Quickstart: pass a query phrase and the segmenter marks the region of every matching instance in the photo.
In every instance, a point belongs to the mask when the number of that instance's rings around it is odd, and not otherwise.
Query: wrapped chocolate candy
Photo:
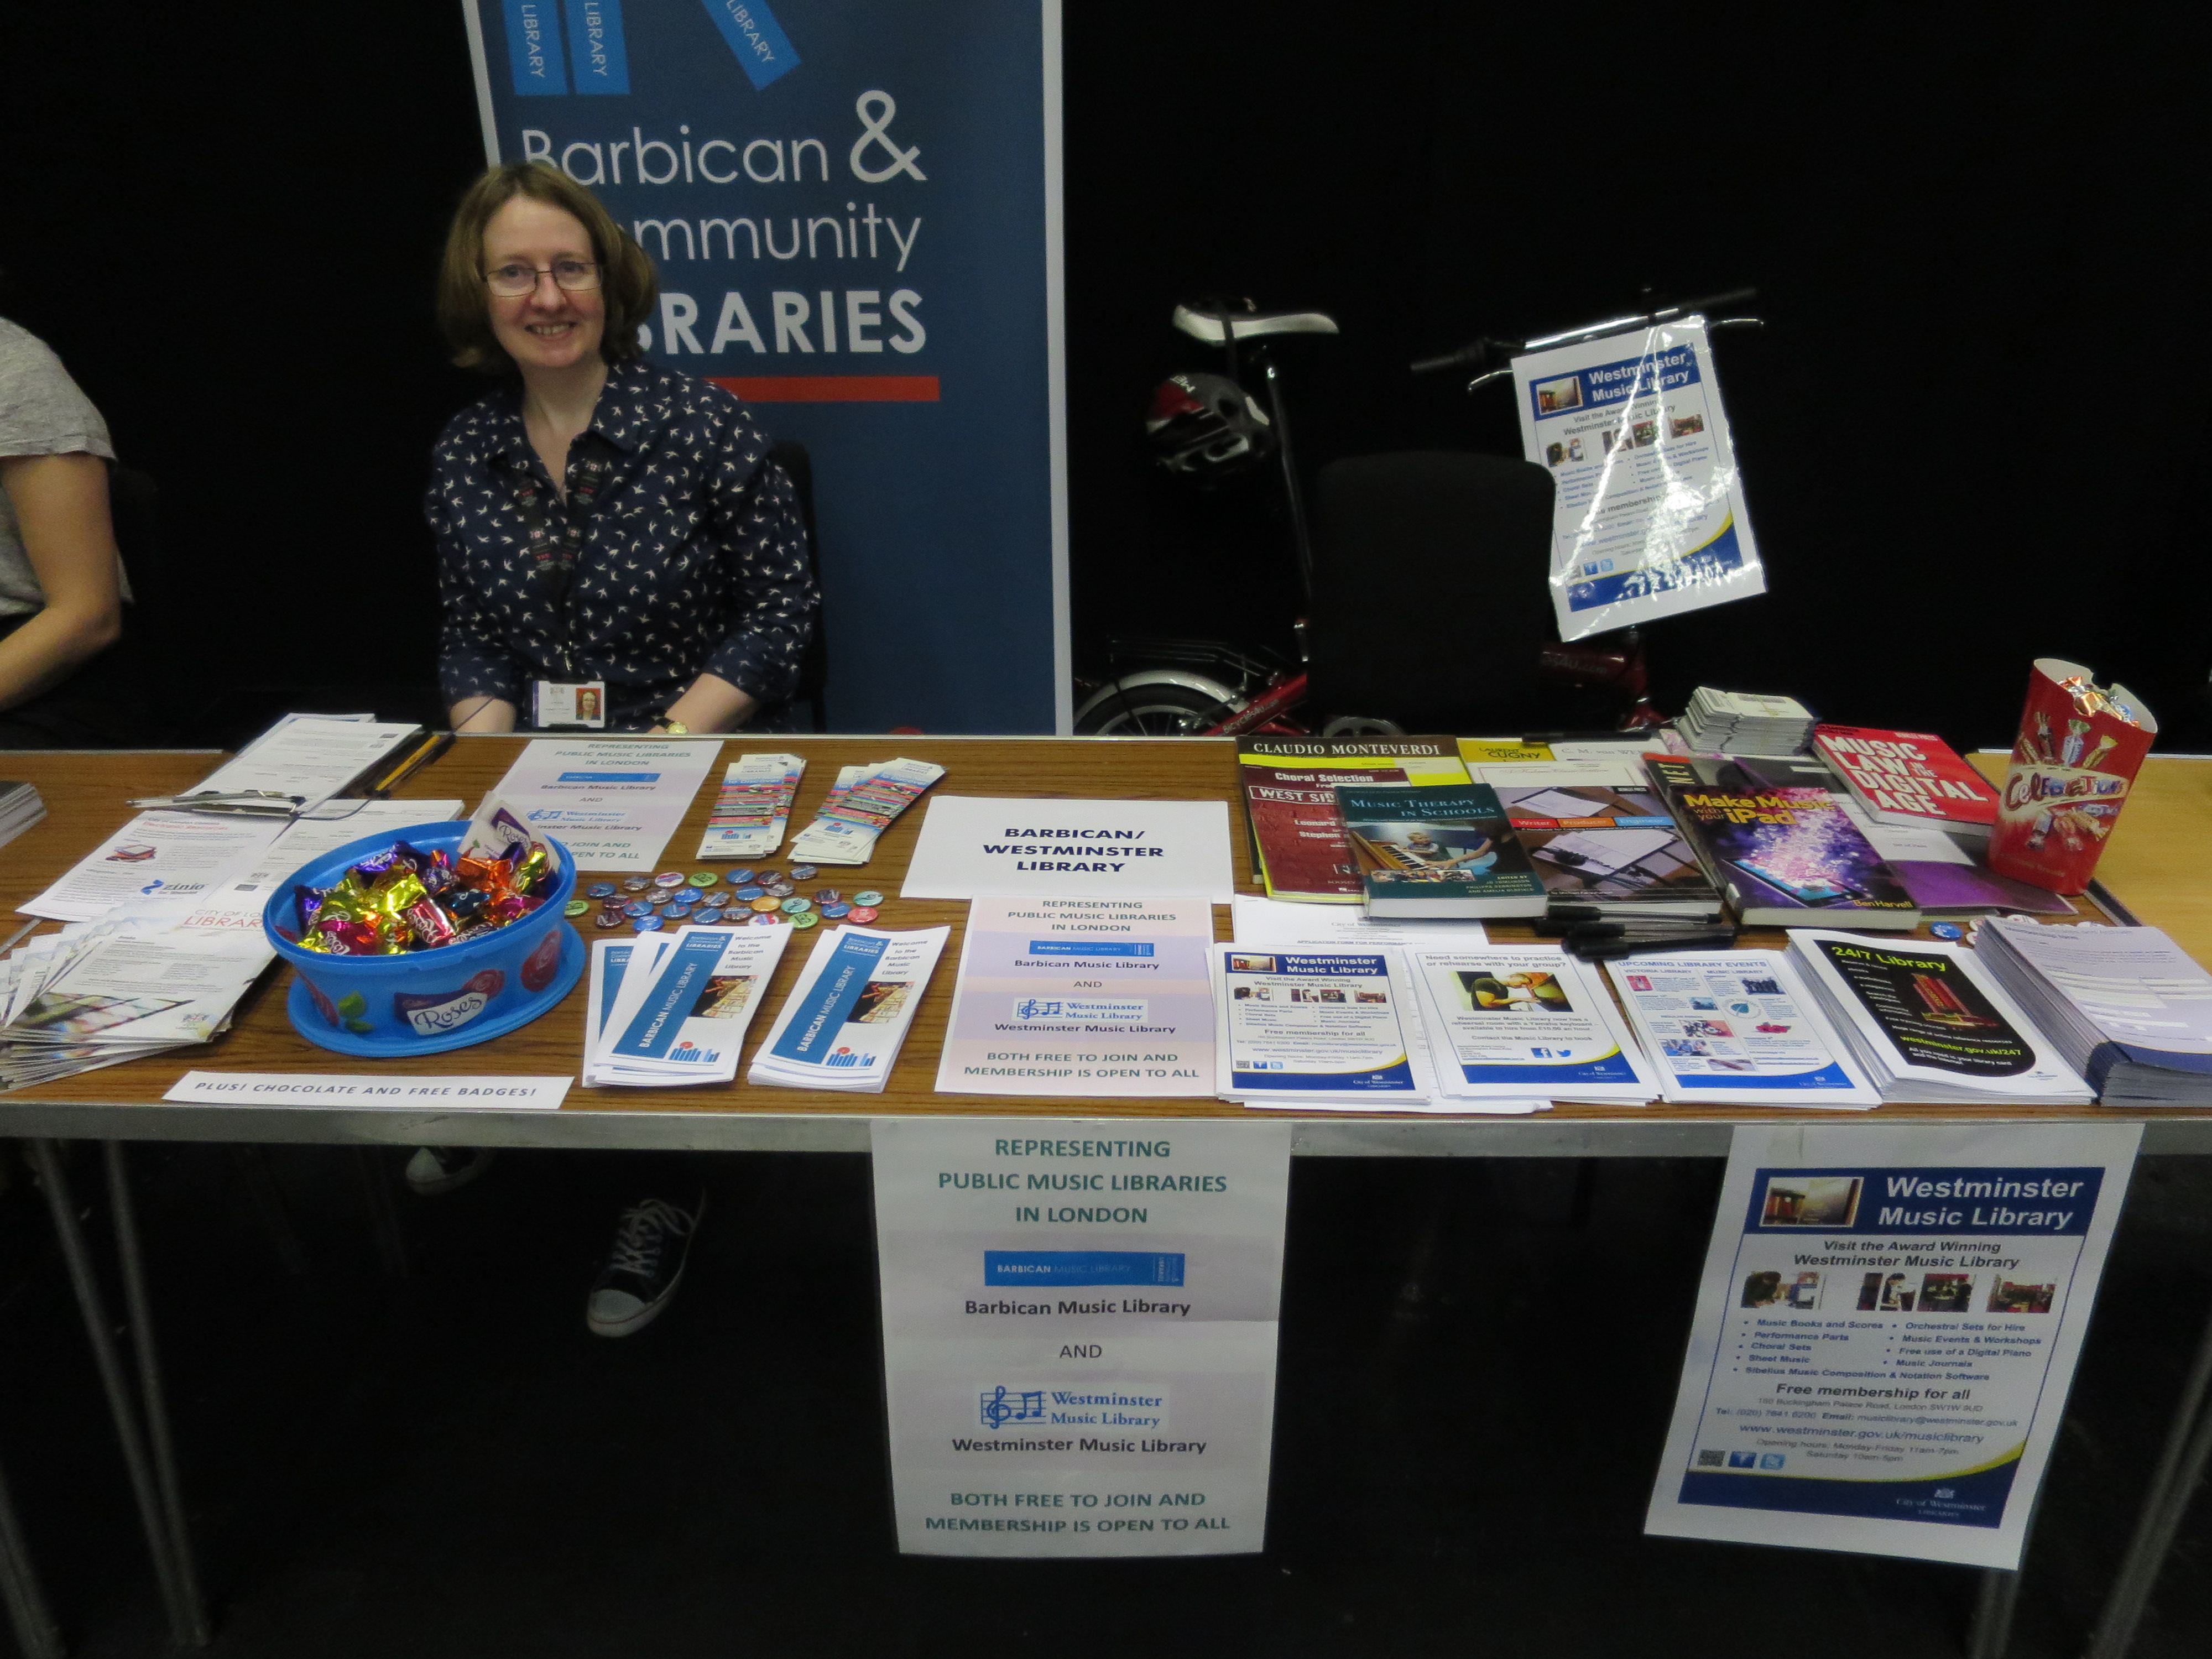
[[[402,842],[356,862],[326,888],[295,887],[293,901],[301,948],[327,954],[385,954],[440,948],[494,931],[532,913],[557,884],[559,872],[551,848],[541,841],[526,840],[509,846],[504,857],[453,855]]]

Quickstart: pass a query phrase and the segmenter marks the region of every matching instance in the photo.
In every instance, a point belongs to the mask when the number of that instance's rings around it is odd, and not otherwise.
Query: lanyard
[[[534,474],[526,469],[516,478],[514,505],[525,534],[522,582],[538,594],[552,622],[549,630],[560,678],[575,679],[571,657],[573,626],[568,593],[596,498],[612,475],[615,459],[595,443],[572,458],[568,466],[570,486],[567,502],[550,501]],[[574,441],[579,447],[586,444],[589,433]]]

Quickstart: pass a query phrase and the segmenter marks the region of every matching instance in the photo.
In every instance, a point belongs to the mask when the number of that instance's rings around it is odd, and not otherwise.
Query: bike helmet
[[[1251,471],[1272,459],[1278,447],[1271,421],[1261,404],[1228,376],[1209,373],[1184,373],[1171,376],[1157,387],[1146,427],[1159,463],[1170,471],[1210,482]]]

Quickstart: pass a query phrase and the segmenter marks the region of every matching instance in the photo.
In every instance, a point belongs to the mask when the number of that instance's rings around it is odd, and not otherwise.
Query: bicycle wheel
[[[1152,684],[1129,687],[1125,694],[1096,699],[1075,723],[1076,735],[1182,736],[1203,732],[1231,713],[1231,705],[1194,688],[1171,684]]]

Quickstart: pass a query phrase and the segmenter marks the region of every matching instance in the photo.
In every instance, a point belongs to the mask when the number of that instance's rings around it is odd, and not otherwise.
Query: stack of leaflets
[[[1641,956],[1607,963],[1607,971],[1659,1076],[1662,1098],[1670,1102],[1866,1109],[1879,1104],[1881,1097],[1850,1060],[1783,951],[1732,951]]]
[[[2069,1105],[2090,1103],[2094,1094],[1966,946],[1918,941],[1888,943],[1834,932],[1806,931],[1792,934],[1789,953],[1854,1058],[1887,1102]]]
[[[1413,951],[1407,956],[1434,1051],[1437,1074],[1446,1097],[1471,1103],[1537,1100],[1644,1103],[1656,1097],[1658,1085],[1595,968],[1578,962],[1555,946],[1490,946],[1476,951]]]
[[[1803,752],[1817,718],[1794,698],[1773,695],[1723,691],[1700,686],[1693,691],[1688,708],[1675,726],[1693,753],[1784,757]]]
[[[204,1044],[228,1025],[236,1004],[272,956],[258,931],[246,938],[177,930],[166,922],[132,919],[76,924],[29,942],[0,967],[0,1088],[15,1090],[180,1047]]]
[[[1517,840],[1529,857],[1550,901],[1592,907],[1605,920],[1629,920],[1656,915],[1711,921],[1721,915],[1721,898],[1647,778],[1639,755],[1631,752],[1610,760],[1491,764],[1480,767],[1480,780],[1495,790]]]
[[[1816,750],[1875,823],[1902,830],[1927,829],[1986,842],[1996,822],[1999,799],[1995,788],[1939,737],[1928,733],[1821,725],[1814,732]]]
[[[1525,918],[1542,915],[1546,890],[1512,834],[1496,793],[1486,784],[1471,783],[1453,787],[1340,787],[1335,792],[1348,836],[1362,860],[1367,915],[1380,918]]]
[[[820,932],[811,956],[748,1071],[750,1084],[881,1093],[951,930],[946,927],[898,932],[848,926]]]
[[[144,878],[146,859],[107,862],[114,879],[78,887],[100,917],[30,941],[0,967],[0,1088],[26,1086],[179,1046],[205,1042],[228,1027],[236,1003],[274,957],[262,923],[268,897],[305,866],[345,842],[426,822],[450,820],[460,811],[457,799],[358,802],[341,817],[272,822],[156,812],[140,818],[187,818],[217,833],[227,828],[245,832],[234,843],[216,837],[195,846],[204,857],[227,845],[236,854],[226,865],[194,866],[191,879]]]
[[[866,864],[881,832],[945,773],[944,768],[927,762],[899,757],[890,761],[842,768],[812,823],[793,841],[788,855],[793,860],[824,865],[856,866]]]
[[[758,860],[773,853],[783,840],[791,805],[806,765],[804,757],[787,753],[748,754],[726,765],[725,777],[696,855],[700,860]]]
[[[1216,945],[1209,953],[1215,1004],[1217,1093],[1220,1098],[1251,1106],[1378,1110],[1466,1110],[1440,1103],[1412,982],[1396,951],[1271,951]],[[1498,1109],[1535,1110],[1540,1103],[1529,1101]]]
[[[595,947],[584,1080],[586,1085],[694,1085],[735,1080],[744,1034],[793,933],[791,927],[684,927],[672,934],[647,933],[629,942],[602,941]],[[614,953],[627,943],[629,954],[617,960]]]
[[[1980,924],[1974,935],[1978,963],[2021,1004],[2107,1105],[2212,1105],[2212,977],[2158,927],[2054,925],[2002,918]]]
[[[21,781],[0,781],[0,845],[4,845],[46,817],[47,809],[35,785]]]

